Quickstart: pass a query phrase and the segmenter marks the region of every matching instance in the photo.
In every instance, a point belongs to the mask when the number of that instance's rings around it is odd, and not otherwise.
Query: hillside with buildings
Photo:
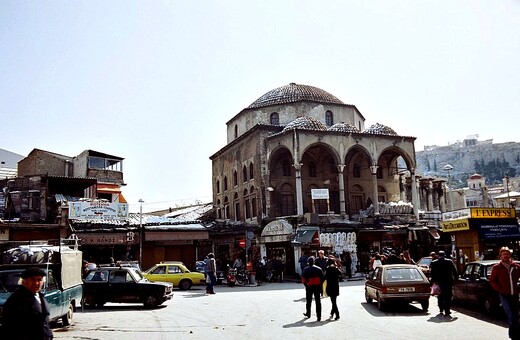
[[[486,179],[486,184],[490,185],[501,184],[506,175],[510,178],[520,176],[520,143],[512,142],[494,144],[492,140],[478,141],[477,138],[468,138],[461,142],[453,143],[447,146],[427,146],[424,151],[416,152],[417,166],[417,173],[424,176],[451,177],[451,185],[455,187],[462,187],[467,185],[466,181],[468,177],[475,173],[483,175]],[[444,167],[446,164],[450,164],[453,168],[448,175]],[[511,189],[519,191],[519,187]]]

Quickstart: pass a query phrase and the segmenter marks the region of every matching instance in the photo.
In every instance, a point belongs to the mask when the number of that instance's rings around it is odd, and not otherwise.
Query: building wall
[[[230,120],[227,124],[227,142],[229,143],[235,139],[235,126],[238,126],[238,137],[258,124],[270,124],[270,117],[273,112],[279,113],[279,124],[284,125],[301,116],[309,116],[315,118],[325,125],[325,111],[330,110],[333,114],[333,122],[334,124],[343,122],[355,126],[361,130],[364,130],[364,119],[354,106],[345,106],[330,104],[326,104],[311,102],[299,102],[282,105],[277,105],[255,109],[245,110]]]
[[[18,163],[18,176],[41,175],[46,174],[50,176],[67,176],[66,171],[67,168],[66,161],[72,161],[71,157],[56,154],[41,150],[35,149],[25,158]]]

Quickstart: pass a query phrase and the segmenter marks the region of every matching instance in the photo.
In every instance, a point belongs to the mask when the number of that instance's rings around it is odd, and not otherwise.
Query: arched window
[[[224,179],[224,191],[227,191],[228,189],[228,185],[227,176],[225,176]]]
[[[221,200],[217,200],[217,205],[216,203],[217,211],[217,217],[218,219],[222,219]]]
[[[326,126],[332,126],[334,124],[333,119],[333,113],[329,110],[327,110],[325,114],[325,120]]]
[[[250,163],[249,168],[249,178],[252,179],[254,178],[254,170],[253,163]]]
[[[216,193],[219,194],[220,192],[220,182],[218,179],[216,182]]]
[[[243,181],[244,183],[247,182],[247,167],[244,165],[242,170],[243,174]]]
[[[273,112],[270,116],[270,124],[273,125],[279,125],[279,114],[277,112]]]
[[[282,175],[285,176],[291,176],[291,163],[287,160],[283,160],[282,163]]]
[[[309,172],[309,177],[317,177],[316,168],[316,166],[314,162],[309,162],[308,166]]]
[[[224,219],[229,219],[230,215],[229,202],[227,195],[224,200]]]
[[[239,221],[241,217],[240,212],[240,205],[238,193],[235,193],[234,196],[234,209],[235,207],[234,213],[235,221]]]
[[[234,170],[233,173],[233,186],[237,186],[238,184],[238,174],[236,170]]]
[[[234,138],[236,139],[238,136],[238,125],[235,125],[234,130]]]

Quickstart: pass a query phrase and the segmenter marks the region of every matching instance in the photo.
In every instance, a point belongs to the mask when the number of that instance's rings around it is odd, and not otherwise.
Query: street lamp
[[[447,184],[448,190],[448,197],[450,204],[450,211],[453,211],[453,205],[451,191],[450,185],[451,171],[453,170],[453,166],[449,165],[451,164],[446,164],[443,169],[448,172],[448,180]]]
[[[140,208],[140,213],[139,236],[139,264],[141,269],[143,268],[142,265],[142,260],[143,242],[143,234],[142,215],[142,205],[144,202],[144,200],[140,199],[139,198]]]

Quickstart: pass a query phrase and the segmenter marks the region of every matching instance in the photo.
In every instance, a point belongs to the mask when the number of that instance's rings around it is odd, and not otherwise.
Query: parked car
[[[431,256],[426,256],[428,257],[424,257],[420,258],[416,265],[420,267],[424,274],[429,278],[430,276],[430,267],[432,260],[433,260]]]
[[[87,306],[102,306],[108,302],[131,303],[143,303],[145,307],[157,307],[167,300],[171,299],[173,294],[172,289],[172,284],[164,282],[151,282],[145,278],[138,269],[131,267],[102,267],[89,271],[86,276],[83,283],[84,297],[83,303]]]
[[[459,277],[454,284],[453,289],[453,298],[455,302],[468,303],[481,306],[488,313],[492,314],[502,311],[498,294],[491,286],[489,280],[493,266],[499,262],[499,260],[485,260],[483,261],[475,261],[467,263]],[[516,285],[520,285],[518,281]]]
[[[204,273],[205,269],[205,262],[203,261],[196,261],[195,266],[195,271],[197,272]],[[217,284],[222,284],[225,278],[225,273],[217,268],[216,274],[217,278]]]
[[[430,290],[430,284],[428,279],[418,266],[410,264],[395,264],[391,265],[384,265],[376,268],[370,272],[365,283],[365,298],[368,303],[372,303],[373,300],[377,301],[379,310],[384,310],[388,303],[404,302],[403,303],[419,302],[423,311],[427,311],[429,306]]]
[[[205,285],[206,281],[204,273],[196,272],[191,272],[181,261],[167,261],[154,265],[142,274],[150,281],[156,281],[169,282],[173,284],[173,286],[178,287],[182,290],[188,290],[194,285]]]

